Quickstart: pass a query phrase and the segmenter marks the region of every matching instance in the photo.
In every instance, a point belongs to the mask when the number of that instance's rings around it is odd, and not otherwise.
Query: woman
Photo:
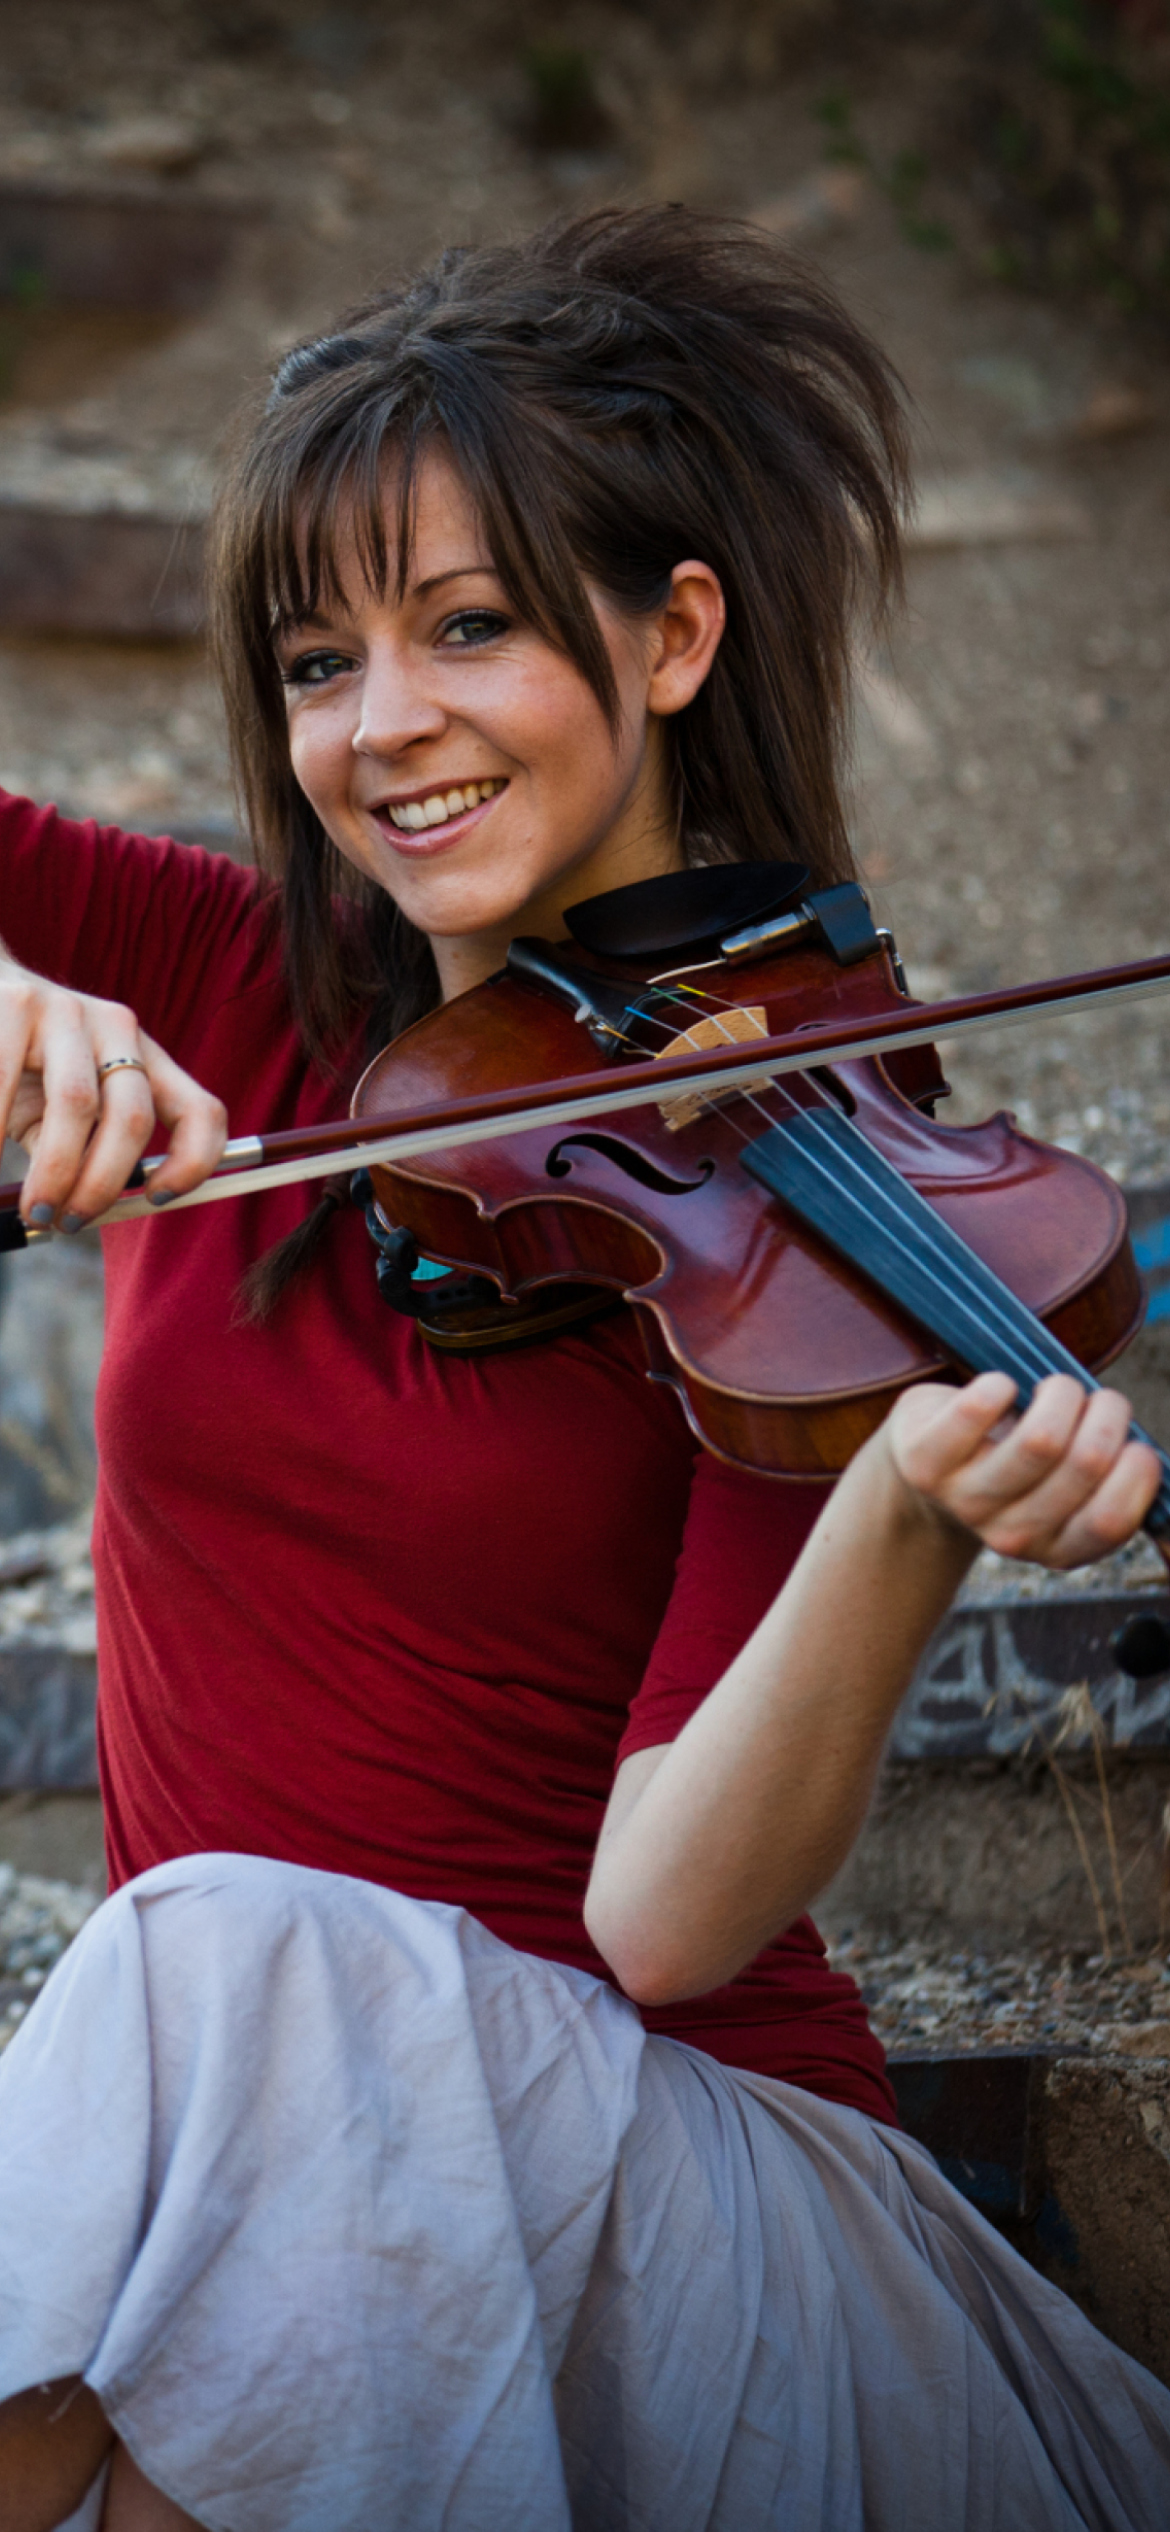
[[[49,1984],[0,2069],[0,2509],[6,2532],[101,2520],[113,2532],[616,2528],[1153,2527],[1170,2491],[1170,2399],[1002,2246],[904,2137],[856,1989],[831,1971],[804,1910],[856,1835],[895,1704],[980,1540],[1060,1566],[1104,1553],[1137,1527],[1157,1479],[1119,1400],[1050,1381],[1016,1422],[1005,1378],[910,1393],[825,1502],[698,1457],[620,1311],[525,1351],[452,1359],[380,1306],[360,1214],[286,1190],[109,1237],[109,1337],[100,1404],[101,1746],[113,1893]],[[102,1210],[161,1128],[155,1205],[200,1182],[225,1135],[337,1115],[370,1045],[493,971],[516,931],[558,937],[567,904],[693,860],[802,855],[823,883],[848,874],[836,762],[853,605],[893,570],[903,454],[896,395],[880,358],[835,304],[750,233],[677,211],[600,214],[516,246],[455,259],[286,360],[225,490],[213,563],[219,656],[250,819],[274,892],[231,865],[10,804],[4,814],[0,1052],[10,1125],[34,1144],[25,1215],[69,1232]]]

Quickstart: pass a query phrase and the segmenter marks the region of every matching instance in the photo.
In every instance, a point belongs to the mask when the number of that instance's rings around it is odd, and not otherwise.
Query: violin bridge
[[[742,1043],[769,1033],[766,1009],[762,1006],[738,1006],[697,1018],[692,1026],[655,1051],[657,1060],[715,1049],[730,1042]],[[726,1090],[714,1085],[709,1092],[683,1092],[658,1102],[660,1113],[672,1133],[694,1122],[711,1107],[770,1085],[771,1074],[765,1072]]]

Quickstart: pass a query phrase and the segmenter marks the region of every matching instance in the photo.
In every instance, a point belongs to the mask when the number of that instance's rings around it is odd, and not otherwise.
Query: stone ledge
[[[1117,1629],[1139,1609],[1170,1621],[1170,1593],[1145,1590],[1139,1593],[1054,1593],[1025,1599],[1017,1595],[957,1606],[934,1638],[898,1715],[889,1746],[893,1761],[1010,1758],[1058,1745],[1065,1749],[1091,1745],[1092,1732],[1084,1706],[1079,1728],[1069,1701],[1083,1690],[1110,1747],[1136,1752],[1170,1750],[1170,1674],[1136,1682],[1119,1671],[1110,1646]]]
[[[50,182],[0,182],[0,297],[33,286],[51,301],[192,313],[204,308],[227,276],[245,223],[255,221],[258,206],[219,202],[190,189],[139,184],[77,186]]]
[[[1010,1952],[1024,1944],[1098,1952],[1106,1941],[1123,1937],[1117,1917],[1113,1857],[1121,1879],[1128,1936],[1140,1950],[1166,1940],[1166,1817],[1170,1785],[1170,1752],[1109,1759],[1105,1764],[1108,1820],[1096,1769],[1088,1759],[1060,1757],[1056,1768],[1039,1756],[1012,1761],[914,1762],[887,1767],[861,1839],[816,1906],[817,1920],[832,1937],[862,1925],[908,1938]]]
[[[92,1654],[69,1649],[59,1642],[17,1641],[0,1644],[0,1792],[43,1790],[70,1792],[95,1790],[98,1782],[95,1732],[96,1660]]]
[[[890,2059],[890,2068],[904,2124],[937,2158],[945,2174],[1041,2273],[1072,2296],[1099,2328],[1164,2382],[1170,2382],[1170,2062],[989,2052],[979,2055]]]
[[[6,500],[0,494],[0,631],[30,635],[68,635],[146,640],[193,640],[203,623],[203,532],[200,523],[114,510],[93,512]]]
[[[1119,1670],[1112,1648],[1117,1629],[1136,1614],[1151,1613],[1170,1621],[1170,1577],[1153,1543],[1142,1536],[1099,1564],[1064,1575],[984,1552],[928,1648],[898,1715],[888,1748],[892,1761],[1010,1758],[1057,1747],[1066,1752],[1101,1742],[1112,1749],[1136,1752],[1170,1749],[1170,1673],[1137,1682]]]

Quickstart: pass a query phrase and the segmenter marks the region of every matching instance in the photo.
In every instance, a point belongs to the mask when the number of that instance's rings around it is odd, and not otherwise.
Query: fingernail
[[[179,1191],[167,1187],[147,1191],[147,1200],[153,1209],[160,1209],[174,1201]]]
[[[40,1229],[47,1228],[54,1220],[55,1208],[50,1202],[40,1202],[32,1207],[27,1218],[31,1227]]]
[[[61,1231],[67,1235],[75,1235],[87,1227],[88,1219],[83,1213],[71,1212],[61,1216],[60,1227]]]

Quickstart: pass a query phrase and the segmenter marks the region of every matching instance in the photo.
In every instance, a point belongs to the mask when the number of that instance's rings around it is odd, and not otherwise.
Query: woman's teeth
[[[430,795],[421,801],[413,801],[400,805],[387,803],[389,818],[400,830],[415,831],[441,824],[477,806],[506,787],[502,777],[489,779]]]

